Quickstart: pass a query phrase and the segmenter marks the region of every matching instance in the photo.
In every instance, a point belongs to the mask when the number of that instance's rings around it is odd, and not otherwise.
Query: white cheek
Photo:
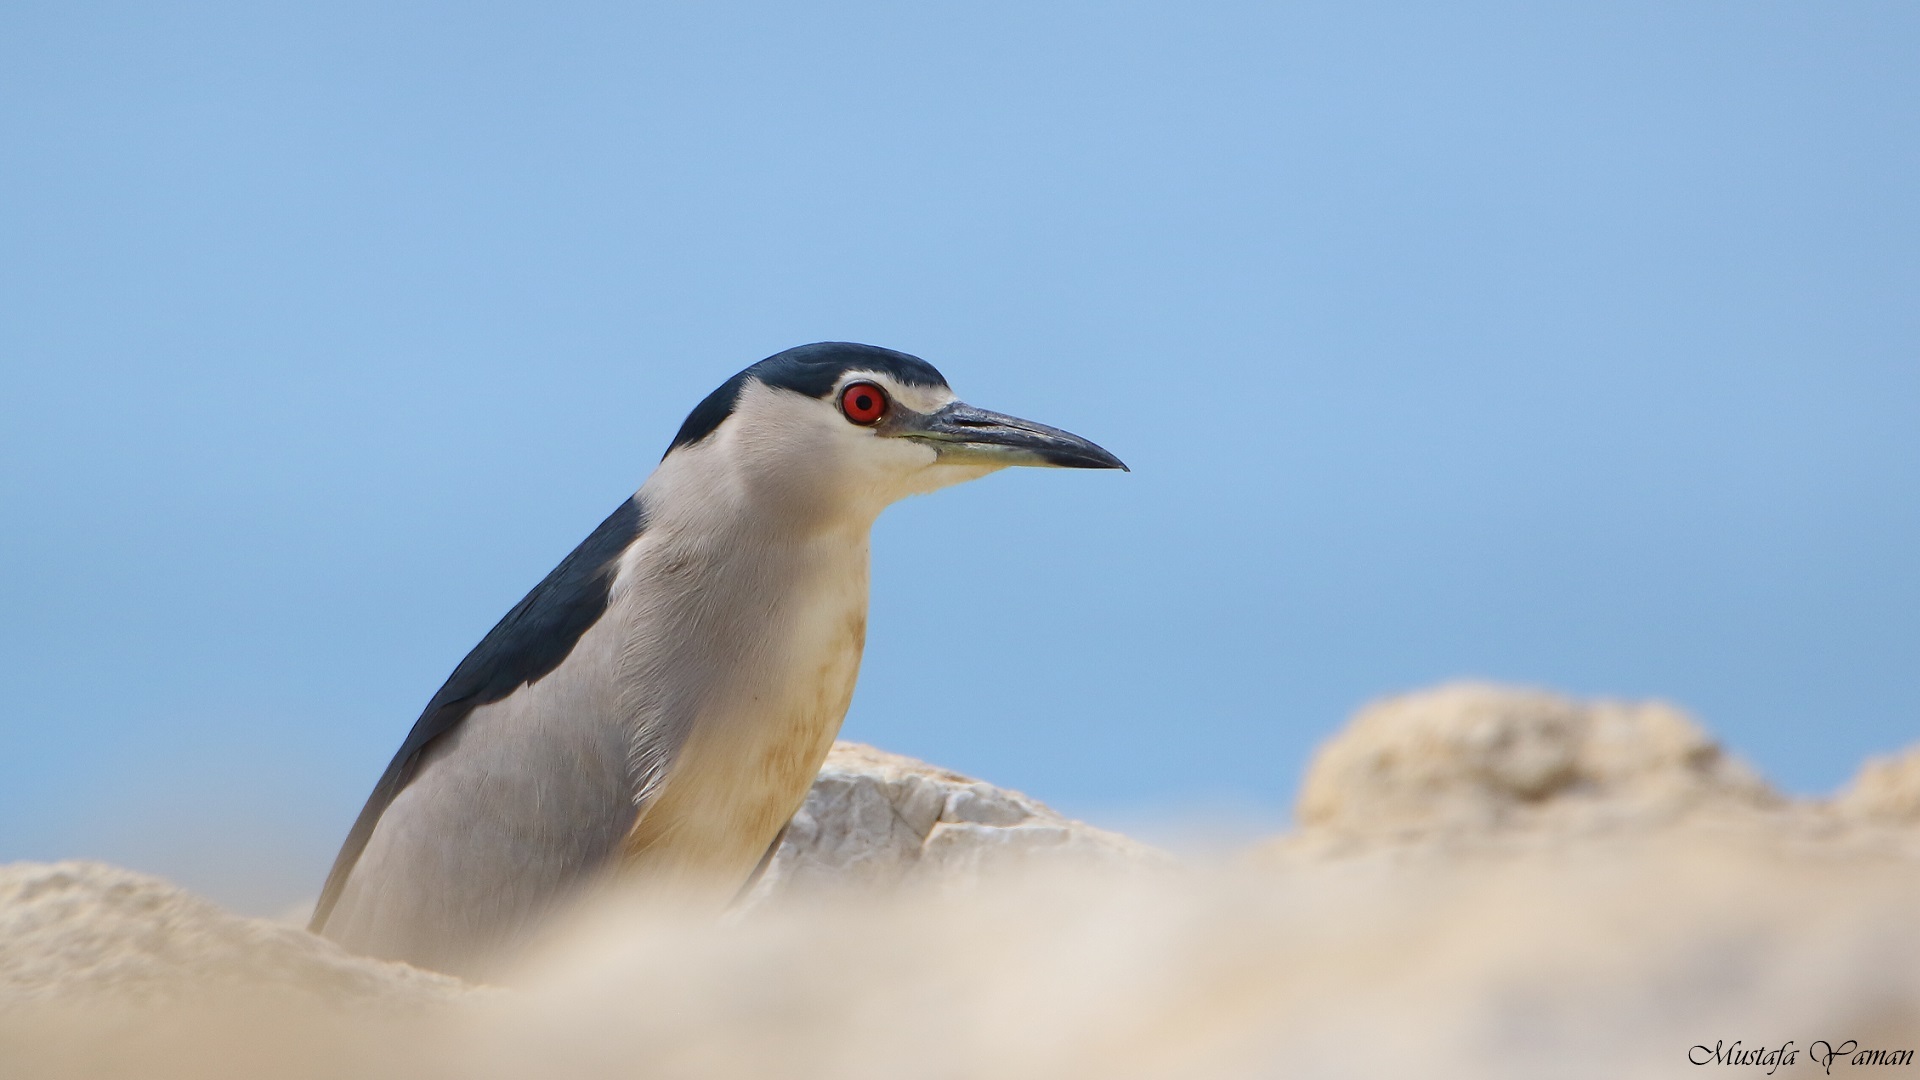
[[[993,464],[941,464],[936,462],[922,468],[905,478],[899,497],[926,493],[981,477],[1000,470],[1004,466]]]
[[[860,445],[848,447],[843,461],[856,462],[864,501],[876,512],[887,504],[909,496],[926,493],[982,476],[997,470],[1000,466],[970,464],[941,464],[934,448],[918,440],[880,436],[862,430]]]
[[[937,456],[932,448],[909,440],[879,436],[863,430],[857,434],[857,444],[847,447],[842,460],[852,464],[861,477],[863,487],[883,501],[891,501],[909,492],[902,485],[911,485],[915,477],[934,468]]]
[[[878,440],[887,454],[896,460],[898,467],[904,470],[919,471],[935,466],[939,456],[934,448],[921,441],[902,438],[882,438]]]

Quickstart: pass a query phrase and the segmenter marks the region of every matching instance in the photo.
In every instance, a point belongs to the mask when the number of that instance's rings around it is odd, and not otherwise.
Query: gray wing
[[[635,817],[617,668],[621,643],[605,614],[620,556],[644,530],[644,514],[636,496],[623,504],[493,629],[459,666],[429,704],[376,786],[335,861],[310,926],[353,950],[457,971],[485,945],[505,945],[612,857]]]

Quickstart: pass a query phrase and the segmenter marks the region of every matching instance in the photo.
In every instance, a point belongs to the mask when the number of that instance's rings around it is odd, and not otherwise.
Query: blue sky
[[[0,859],[94,855],[167,874],[257,911],[312,893],[351,817],[424,701],[479,635],[643,478],[692,404],[746,362],[812,339],[864,340],[927,356],[968,400],[1081,431],[1127,459],[1131,475],[1019,471],[895,507],[877,527],[870,648],[846,734],[1022,788],[1093,821],[1282,819],[1311,749],[1366,699],[1459,676],[1678,701],[1789,791],[1831,790],[1863,757],[1920,739],[1920,65],[1920,10],[1906,4],[562,4],[14,3],[0,9],[0,348],[6,416],[0,427]]]

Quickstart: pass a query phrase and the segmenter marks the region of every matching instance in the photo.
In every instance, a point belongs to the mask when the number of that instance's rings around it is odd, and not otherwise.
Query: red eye
[[[864,425],[874,424],[885,415],[887,408],[887,399],[879,387],[871,383],[857,382],[849,385],[843,390],[840,398],[842,411],[851,422]]]

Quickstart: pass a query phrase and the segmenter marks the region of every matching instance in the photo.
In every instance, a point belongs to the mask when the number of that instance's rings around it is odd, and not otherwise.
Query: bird
[[[647,479],[491,629],[430,699],[354,821],[326,879],[308,928],[353,952],[468,977],[487,978],[596,883],[632,879],[722,911],[764,871],[832,745],[851,702],[866,637],[871,525],[888,504],[1015,466],[1126,470],[1114,454],[1070,432],[964,404],[933,365],[911,354],[853,342],[821,342],[785,350],[739,371],[694,407]]]

